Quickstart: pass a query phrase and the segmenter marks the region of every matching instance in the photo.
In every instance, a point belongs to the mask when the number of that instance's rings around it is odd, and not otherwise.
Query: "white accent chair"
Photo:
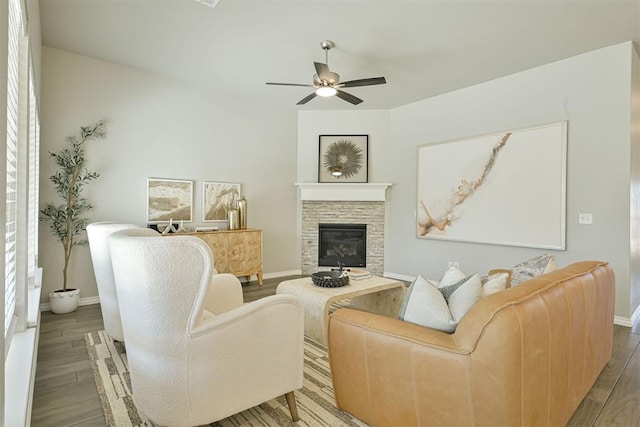
[[[178,236],[155,238],[135,236],[135,230],[123,230],[112,235],[109,240],[123,326],[134,401],[140,411],[154,423],[162,425],[185,426],[208,424],[225,418],[279,396],[285,395],[293,421],[298,419],[293,391],[303,386],[303,308],[294,296],[274,295],[243,305],[241,284],[235,276],[228,274],[215,274],[211,250],[201,239],[191,236]]]
[[[112,266],[108,243],[109,236],[114,232],[126,229],[141,229],[140,233],[151,236],[155,235],[160,236],[156,231],[131,224],[125,224],[109,222],[97,222],[90,224],[86,227],[90,250],[102,313],[104,328],[106,332],[113,340],[122,342],[124,339]]]

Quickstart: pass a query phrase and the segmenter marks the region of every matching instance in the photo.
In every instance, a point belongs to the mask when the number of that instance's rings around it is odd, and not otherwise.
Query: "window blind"
[[[29,69],[29,132],[28,155],[29,162],[28,193],[28,229],[27,246],[28,278],[29,286],[35,286],[35,277],[38,261],[38,250],[37,246],[38,234],[39,212],[39,187],[38,183],[39,179],[39,121],[34,77],[32,63]]]
[[[22,14],[19,0],[8,0],[8,58],[7,81],[7,106],[6,187],[5,191],[6,205],[5,230],[5,323],[4,334],[6,339],[10,334],[14,320],[16,297],[16,240],[17,234],[16,230],[17,212],[17,158],[18,136],[18,75],[19,53],[19,39],[22,28]]]

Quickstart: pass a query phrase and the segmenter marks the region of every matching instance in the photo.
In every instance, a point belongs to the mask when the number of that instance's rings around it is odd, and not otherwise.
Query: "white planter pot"
[[[80,293],[79,289],[70,289],[66,291],[59,290],[51,292],[49,295],[49,301],[52,312],[56,314],[63,314],[70,313],[76,310],[79,304],[79,297]]]

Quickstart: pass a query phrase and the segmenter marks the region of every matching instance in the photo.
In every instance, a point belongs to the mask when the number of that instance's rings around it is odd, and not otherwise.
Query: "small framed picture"
[[[149,178],[147,181],[147,223],[154,223],[167,222],[171,220],[175,223],[181,221],[188,222],[192,222],[193,190],[193,181]]]
[[[320,135],[319,140],[319,167],[318,182],[323,183],[364,183],[368,182],[368,135]]]
[[[208,222],[228,221],[228,211],[233,207],[240,198],[241,190],[241,183],[211,182],[203,182],[203,221]]]

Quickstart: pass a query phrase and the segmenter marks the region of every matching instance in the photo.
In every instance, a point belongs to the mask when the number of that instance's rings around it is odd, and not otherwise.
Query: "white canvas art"
[[[531,128],[504,132],[418,147],[417,210],[417,236],[423,238],[464,241],[516,246],[556,249],[565,249],[566,153],[566,135],[567,121]]]

